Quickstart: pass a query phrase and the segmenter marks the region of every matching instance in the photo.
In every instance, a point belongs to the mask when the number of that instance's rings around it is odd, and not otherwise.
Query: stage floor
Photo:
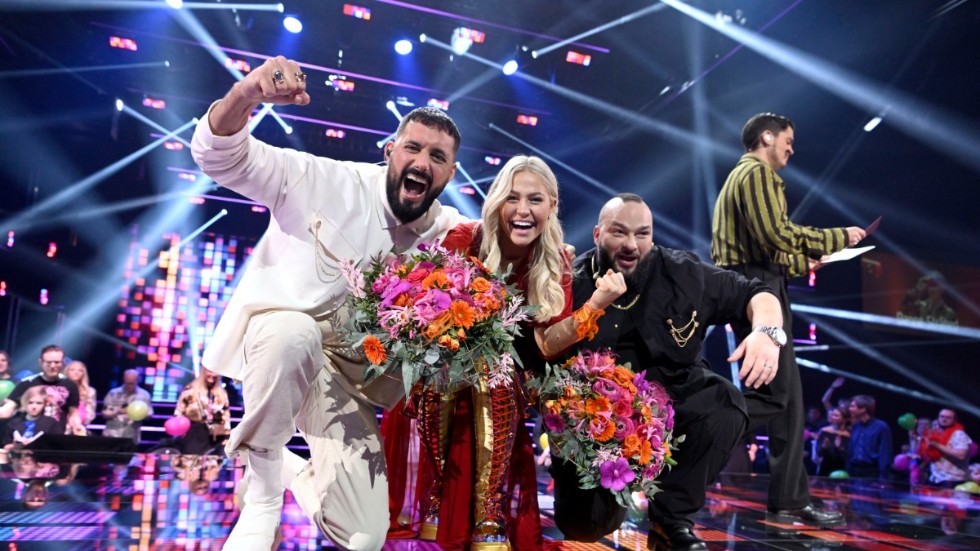
[[[219,549],[238,514],[234,500],[234,487],[243,470],[232,462],[213,457],[136,454],[128,463],[43,466],[5,465],[0,480],[0,540],[8,550],[184,550]],[[980,549],[980,496],[925,487],[911,489],[905,484],[852,480],[812,479],[812,494],[826,505],[844,513],[847,523],[829,530],[766,522],[765,500],[768,478],[763,475],[726,475],[708,491],[709,505],[699,514],[696,530],[712,549],[767,550],[823,549],[902,550]],[[288,492],[283,519],[284,541],[281,550],[333,549],[301,512]],[[646,549],[646,522],[628,523],[598,544],[562,543],[563,550]],[[539,493],[546,539],[562,539],[551,520],[551,496]],[[389,540],[385,550],[437,550],[437,545],[411,540]],[[29,468],[36,478],[27,485],[16,474],[24,475]],[[28,510],[24,502],[33,499],[38,508]],[[540,489],[548,483],[547,475],[542,473]]]

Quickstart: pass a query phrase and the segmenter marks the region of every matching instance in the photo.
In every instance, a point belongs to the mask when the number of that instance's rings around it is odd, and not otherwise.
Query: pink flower
[[[628,436],[636,432],[636,427],[632,420],[627,416],[621,416],[615,413],[614,413],[616,420],[616,431],[614,434],[614,438],[622,442]]]
[[[619,386],[611,380],[605,379],[597,379],[593,384],[593,390],[599,394],[607,398],[612,402],[617,402],[621,400],[623,394]],[[630,410],[625,414],[629,415],[633,409],[630,406]]]
[[[431,289],[415,303],[415,317],[422,325],[426,325],[443,313],[450,307],[452,300],[450,295],[438,289]]]
[[[363,275],[350,258],[345,258],[340,261],[339,265],[339,269],[346,281],[352,295],[356,298],[361,299],[367,297],[364,290],[365,280]]]
[[[613,413],[615,417],[622,419],[630,419],[633,414],[633,407],[631,401],[624,399],[620,399],[613,402]]]
[[[555,414],[546,414],[543,420],[546,430],[553,433],[560,434],[565,428],[565,422],[561,415]]]
[[[600,465],[601,486],[616,492],[623,490],[630,483],[637,477],[630,467],[628,461],[621,457],[615,460],[606,462]]]
[[[382,300],[379,305],[380,308],[388,308],[401,295],[409,291],[412,286],[410,282],[401,280],[395,276],[392,282],[384,290],[381,295]]]

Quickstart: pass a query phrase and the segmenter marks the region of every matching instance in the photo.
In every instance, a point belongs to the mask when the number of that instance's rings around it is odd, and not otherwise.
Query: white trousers
[[[377,550],[382,547],[389,523],[387,473],[376,415],[376,406],[390,407],[404,395],[402,380],[386,377],[380,378],[368,385],[363,384],[364,366],[359,356],[341,341],[346,312],[342,310],[329,319],[318,322],[304,313],[284,311],[267,312],[250,319],[245,338],[245,366],[243,372],[244,415],[232,432],[226,449],[231,457],[243,449],[274,450],[283,447],[299,428],[310,446],[311,462],[290,488],[324,534],[344,549]]]

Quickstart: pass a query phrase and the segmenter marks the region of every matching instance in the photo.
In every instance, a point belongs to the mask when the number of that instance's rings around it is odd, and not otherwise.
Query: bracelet
[[[579,323],[576,328],[577,340],[580,341],[586,338],[591,341],[599,331],[597,321],[606,311],[593,308],[586,303],[573,314],[573,318]]]

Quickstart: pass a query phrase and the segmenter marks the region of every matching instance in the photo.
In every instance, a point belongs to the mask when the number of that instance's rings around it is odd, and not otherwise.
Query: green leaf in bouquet
[[[410,396],[412,387],[413,387],[420,377],[420,373],[417,365],[406,358],[401,362],[402,376],[406,396]]]
[[[427,349],[423,359],[424,362],[430,365],[434,365],[441,360],[441,355],[437,347],[431,347]]]

